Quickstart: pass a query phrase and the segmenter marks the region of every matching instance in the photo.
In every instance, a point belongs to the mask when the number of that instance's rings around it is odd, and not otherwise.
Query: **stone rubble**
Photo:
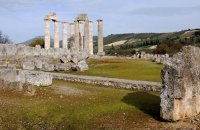
[[[79,66],[83,61],[87,64],[85,61],[89,56],[88,52],[82,51],[78,51],[80,52],[74,51],[69,51],[68,49],[62,48],[49,48],[48,50],[44,49],[39,46],[34,47],[30,47],[22,45],[0,45],[0,61],[9,61],[13,62],[22,68],[26,70],[36,70],[34,69],[45,71],[65,71],[70,69],[74,66],[78,66],[80,68],[83,66]],[[86,70],[89,68],[85,67],[84,69],[80,69],[81,70]]]
[[[52,84],[52,76],[50,73],[46,73],[44,72],[65,71],[72,70],[75,65],[78,69],[75,71],[84,71],[88,69],[88,66],[85,60],[89,57],[89,54],[85,52],[74,52],[64,48],[54,48],[44,49],[39,46],[33,47],[31,47],[23,45],[17,45],[13,44],[11,45],[3,44],[5,45],[0,44],[0,79],[4,85],[5,84],[8,88],[11,88],[16,87],[16,89],[21,90],[26,88],[27,91],[32,89],[26,86],[29,86],[27,85],[34,86],[48,86]]]

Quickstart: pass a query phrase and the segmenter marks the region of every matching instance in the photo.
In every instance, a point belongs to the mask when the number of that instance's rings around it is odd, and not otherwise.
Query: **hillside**
[[[200,29],[187,29],[189,30],[184,30],[176,32],[162,33],[137,33],[117,34],[112,34],[104,38],[104,42],[106,54],[113,55],[131,55],[135,53],[137,51],[145,51],[149,53],[160,53],[162,54],[167,53],[172,54],[177,52],[184,45],[199,45],[200,43]]]

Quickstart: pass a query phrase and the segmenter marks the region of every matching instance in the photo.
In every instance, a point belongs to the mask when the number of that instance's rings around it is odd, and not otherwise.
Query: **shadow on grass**
[[[129,93],[124,97],[122,98],[124,99],[120,100],[130,105],[132,105],[138,108],[138,109],[151,116],[155,119],[159,121],[163,121],[161,117],[160,116],[160,97],[149,93],[147,92],[132,92],[134,93]]]

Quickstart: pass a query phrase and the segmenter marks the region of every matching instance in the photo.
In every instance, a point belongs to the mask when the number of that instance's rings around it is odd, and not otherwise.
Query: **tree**
[[[2,33],[1,29],[0,32],[0,44],[11,44],[12,43],[8,36]]]
[[[40,38],[36,38],[36,39],[32,41],[29,45],[31,47],[35,47],[36,45],[40,45],[43,49],[44,47],[44,39]]]
[[[115,50],[115,48],[113,44],[112,43],[111,50]]]

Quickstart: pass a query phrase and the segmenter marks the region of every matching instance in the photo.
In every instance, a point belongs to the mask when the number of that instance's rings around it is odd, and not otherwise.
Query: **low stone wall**
[[[149,91],[160,91],[161,87],[161,84],[156,82],[140,81],[129,80],[121,79],[111,78],[107,78],[91,76],[85,76],[77,75],[65,74],[55,73],[51,73],[54,79],[58,79],[63,80],[77,82],[93,84],[101,85],[106,86],[111,86],[115,88],[130,89],[136,90]]]
[[[52,75],[48,73],[40,71],[30,71],[26,70],[12,69],[0,69],[0,80],[6,81],[6,82],[10,83],[17,82],[30,84],[36,86],[48,86],[52,84]]]
[[[99,58],[106,59],[120,59],[135,60],[151,60],[153,62],[164,64],[166,64],[169,59],[170,59],[168,54],[163,55],[155,54],[141,53],[142,54],[136,53],[138,54],[133,54],[135,55],[127,57],[119,56],[100,56],[94,55],[89,57],[95,59],[101,59]]]

